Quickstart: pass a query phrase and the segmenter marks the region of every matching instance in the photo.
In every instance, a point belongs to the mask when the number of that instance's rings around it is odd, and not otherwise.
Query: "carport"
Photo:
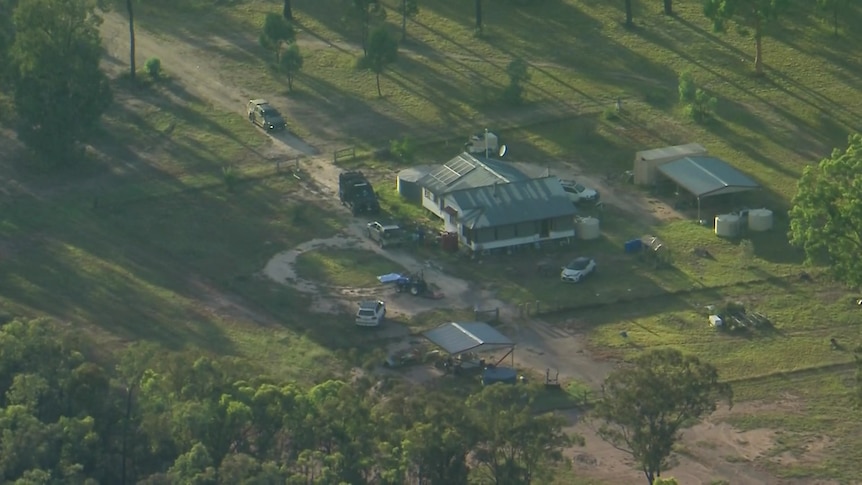
[[[499,365],[505,358],[511,356],[513,368],[514,366],[514,350],[515,344],[507,337],[488,324],[483,322],[458,323],[450,322],[423,333],[425,338],[451,356],[455,356],[469,352],[481,352],[499,350],[508,350],[505,355],[494,365]]]
[[[717,158],[704,156],[690,156],[659,166],[658,170],[666,177],[674,182],[681,188],[694,195],[697,200],[698,220],[701,220],[701,199],[709,197],[759,189],[760,185],[745,174],[724,161]]]

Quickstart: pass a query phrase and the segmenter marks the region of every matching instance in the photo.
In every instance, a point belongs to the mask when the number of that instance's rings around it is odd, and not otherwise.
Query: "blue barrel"
[[[643,243],[641,239],[635,239],[624,242],[624,247],[625,253],[635,253],[641,251],[643,247]]]

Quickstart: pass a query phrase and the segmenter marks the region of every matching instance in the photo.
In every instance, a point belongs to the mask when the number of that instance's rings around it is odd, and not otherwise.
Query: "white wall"
[[[422,206],[426,209],[430,211],[439,218],[444,219],[444,214],[441,209],[439,199],[435,202],[434,200],[428,198],[429,191],[423,187],[422,192]],[[445,209],[445,196],[442,198],[444,202],[443,206]]]
[[[461,244],[469,247],[474,251],[488,250],[528,244],[532,244],[539,241],[543,242],[559,240],[564,240],[568,238],[574,239],[576,230],[572,229],[563,231],[551,231],[548,237],[542,238],[537,234],[484,243],[477,243],[467,244],[465,237],[461,235],[460,226],[458,229],[459,239]]]

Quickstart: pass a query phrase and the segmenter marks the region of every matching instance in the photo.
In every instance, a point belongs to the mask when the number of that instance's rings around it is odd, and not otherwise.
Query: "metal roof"
[[[459,213],[458,218],[461,223],[470,228],[495,227],[505,225],[560,217],[575,216],[578,211],[564,191],[558,177],[551,176],[542,178],[462,190],[450,194],[450,203]]]
[[[419,179],[417,183],[423,187],[438,195],[443,195],[454,191],[491,185],[495,183],[505,183],[528,179],[528,177],[507,163],[489,158],[478,158],[465,152],[457,156]]]
[[[657,167],[660,172],[683,188],[699,198],[757,189],[761,187],[755,181],[726,162],[712,157],[690,156]]]
[[[706,154],[707,150],[702,145],[695,143],[691,143],[689,144],[665,147],[647,150],[638,152],[637,157],[642,161],[663,159],[674,158],[678,158],[695,154],[700,155]]]
[[[459,323],[451,322],[422,333],[426,338],[434,344],[440,347],[450,355],[455,355],[470,351],[486,351],[504,348],[511,348],[515,346],[511,340],[486,323],[481,322]]]

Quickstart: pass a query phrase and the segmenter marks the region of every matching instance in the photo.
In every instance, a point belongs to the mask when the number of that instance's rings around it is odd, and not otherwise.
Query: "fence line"
[[[356,151],[355,146],[336,150],[334,150],[333,155],[333,162],[337,164],[339,160],[344,159],[350,158],[352,160],[356,158]]]

